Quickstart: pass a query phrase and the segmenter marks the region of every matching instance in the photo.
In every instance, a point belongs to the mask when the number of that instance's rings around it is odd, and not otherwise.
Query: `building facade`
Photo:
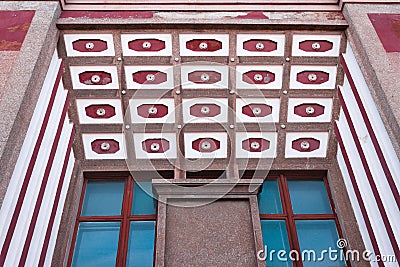
[[[399,83],[400,63],[400,1],[394,1],[281,0],[267,1],[144,1],[63,0],[59,1],[0,1],[0,8],[0,132],[0,266],[340,266],[399,266],[400,254],[400,175]]]

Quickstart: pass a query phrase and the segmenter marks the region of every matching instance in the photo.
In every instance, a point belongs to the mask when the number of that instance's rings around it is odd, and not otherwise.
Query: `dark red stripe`
[[[40,256],[38,267],[40,267],[44,266],[46,255],[48,248],[52,231],[58,207],[59,201],[60,199],[66,172],[68,165],[70,154],[72,147],[73,142],[75,133],[75,131],[73,128],[71,135],[68,145],[68,147],[66,155],[64,162],[63,168],[61,173],[59,182],[57,188],[56,194],[53,205],[48,226],[46,232],[45,237]]]
[[[375,199],[379,210],[388,235],[395,254],[398,261],[400,261],[400,250],[395,238],[392,227],[391,226],[385,209],[379,193],[368,163],[366,159],[365,155],[362,149],[361,144],[358,138],[355,128],[342,94],[339,87],[338,93],[339,99],[345,116],[347,120],[350,131],[364,169],[369,183]]]
[[[382,165],[383,170],[392,192],[398,207],[400,207],[400,195],[398,191],[391,173],[376,136],[373,130],[372,126],[365,109],[352,77],[350,73],[349,69],[343,55],[340,55],[340,60],[344,70],[349,82],[350,86],[360,110],[362,116],[365,123],[366,127],[379,159]]]
[[[357,184],[355,176],[351,165],[349,159],[345,146],[336,122],[334,124],[334,130],[346,165],[355,194],[366,226],[368,234],[369,234],[374,251],[375,255],[381,255],[377,242],[376,238],[373,231],[370,220],[367,213],[365,206],[363,202],[359,188]],[[383,261],[382,263],[381,261],[377,263],[380,267],[384,267]]]
[[[55,156],[58,147],[64,124],[69,104],[68,94],[63,108],[62,113],[54,140],[52,145],[51,150],[45,171],[43,177],[41,185],[36,203],[30,224],[25,242],[22,253],[20,258],[19,267],[23,267],[25,264],[29,249],[32,239],[37,221],[40,209],[42,203],[46,188],[50,173],[51,169],[52,169]],[[58,112],[57,110],[53,112]]]
[[[37,158],[49,120],[51,112],[55,99],[57,92],[58,87],[63,71],[63,63],[62,61],[53,87],[51,96],[46,111],[42,125],[34,148],[33,153],[28,166],[18,198],[7,233],[0,256],[0,266],[3,266],[6,258],[15,229],[22,206],[33,170],[36,162]]]

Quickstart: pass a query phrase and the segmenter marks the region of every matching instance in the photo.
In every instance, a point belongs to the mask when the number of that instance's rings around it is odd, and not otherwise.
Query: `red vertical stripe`
[[[18,220],[29,183],[37,158],[44,136],[49,120],[51,112],[55,99],[57,92],[58,87],[63,71],[63,62],[62,62],[59,69],[52,91],[48,106],[47,107],[43,122],[34,148],[32,156],[29,163],[27,171],[24,178],[20,193],[18,197],[17,203],[13,213],[12,217],[3,246],[1,251],[0,258],[0,266],[3,266],[5,261],[16,226]]]
[[[58,207],[59,201],[60,199],[67,168],[74,138],[75,131],[73,129],[68,145],[68,147],[66,155],[64,162],[63,168],[61,173],[59,182],[57,188],[56,194],[53,205],[48,226],[46,232],[45,237],[40,256],[40,258],[38,266],[40,267],[44,266],[46,255],[48,248],[52,231]]]
[[[31,221],[29,227],[22,253],[20,258],[19,267],[23,267],[25,264],[29,249],[32,239],[37,221],[40,209],[46,189],[47,184],[57,150],[62,132],[67,112],[69,105],[69,100],[67,96],[62,112],[62,116],[61,116],[55,138],[52,145],[50,154],[45,171],[43,177],[37,200],[35,206]],[[54,165],[59,163],[57,161]]]

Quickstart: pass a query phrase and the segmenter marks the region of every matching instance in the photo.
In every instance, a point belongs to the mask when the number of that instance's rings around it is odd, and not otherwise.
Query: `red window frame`
[[[74,228],[73,236],[69,253],[67,266],[71,266],[73,258],[79,223],[84,222],[121,222],[118,244],[118,247],[116,261],[116,266],[125,266],[126,262],[128,247],[130,227],[130,221],[157,221],[157,210],[158,206],[156,201],[156,210],[155,214],[147,215],[132,215],[132,207],[134,187],[135,182],[131,175],[122,175],[118,176],[110,175],[111,176],[103,175],[86,175],[84,180],[80,197],[79,205]],[[82,209],[87,185],[87,183],[92,180],[96,180],[119,181],[124,180],[124,192],[122,204],[121,215],[115,216],[81,216]],[[156,236],[155,234],[154,247],[154,251],[153,260],[155,256],[156,247],[155,247]],[[157,234],[157,222],[155,232]]]
[[[279,174],[275,175],[267,176],[266,180],[277,180],[282,206],[282,214],[260,214],[260,220],[284,220],[286,225],[290,249],[298,251],[301,256],[301,252],[295,223],[296,220],[334,220],[339,238],[343,238],[343,234],[337,217],[336,210],[326,175],[314,174],[297,174],[293,175],[289,174]],[[324,182],[332,213],[328,214],[294,214],[290,198],[290,194],[287,181],[293,179],[322,179]],[[303,267],[303,264],[300,258],[300,261],[293,261],[293,267]],[[348,260],[346,262],[347,266],[338,266],[341,267],[352,266]],[[346,253],[346,248],[344,248],[344,253]]]

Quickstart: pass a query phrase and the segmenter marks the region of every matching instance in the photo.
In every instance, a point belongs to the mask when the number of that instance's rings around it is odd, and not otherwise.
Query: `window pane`
[[[336,243],[339,238],[334,220],[297,220],[296,225],[300,248],[301,251],[308,250],[312,250],[315,252],[315,256],[311,253],[304,254],[304,267],[313,266],[342,266],[346,265],[344,260],[340,260],[343,258],[342,254],[342,250],[337,247]],[[337,251],[330,254],[328,253],[330,248]],[[327,252],[322,253],[323,249]]]
[[[128,251],[127,258],[127,267],[149,267],[153,266],[154,241],[155,235],[155,221],[132,221],[130,225],[130,230]]]
[[[323,180],[315,179],[293,179],[288,180],[288,184],[293,212],[296,214],[328,214],[332,213],[325,185]]]
[[[155,200],[152,196],[152,186],[151,181],[141,181],[138,183],[135,182],[134,187],[134,191],[132,207],[132,214],[135,215],[140,215],[155,214],[155,209],[156,211],[155,204]],[[151,196],[149,194],[150,192]]]
[[[282,213],[282,207],[279,190],[278,185],[278,181],[275,179],[271,180],[266,180],[263,184],[261,193],[258,195],[259,209],[260,214],[278,214]]]
[[[118,246],[120,223],[116,222],[81,222],[79,225],[73,259],[72,266],[81,267],[79,266],[90,267],[99,267],[97,266],[111,267],[115,266]]]
[[[291,264],[288,253],[289,253],[290,249],[285,221],[283,220],[261,220],[262,233],[264,242],[264,252],[266,256],[266,260],[267,266],[291,266]],[[286,251],[284,253],[278,251]],[[272,252],[273,249],[276,252]],[[278,252],[280,253],[278,258]]]
[[[91,216],[114,215],[121,215],[122,204],[124,189],[124,181],[115,181],[93,180],[89,180],[87,184],[84,199],[81,215],[84,216]]]

